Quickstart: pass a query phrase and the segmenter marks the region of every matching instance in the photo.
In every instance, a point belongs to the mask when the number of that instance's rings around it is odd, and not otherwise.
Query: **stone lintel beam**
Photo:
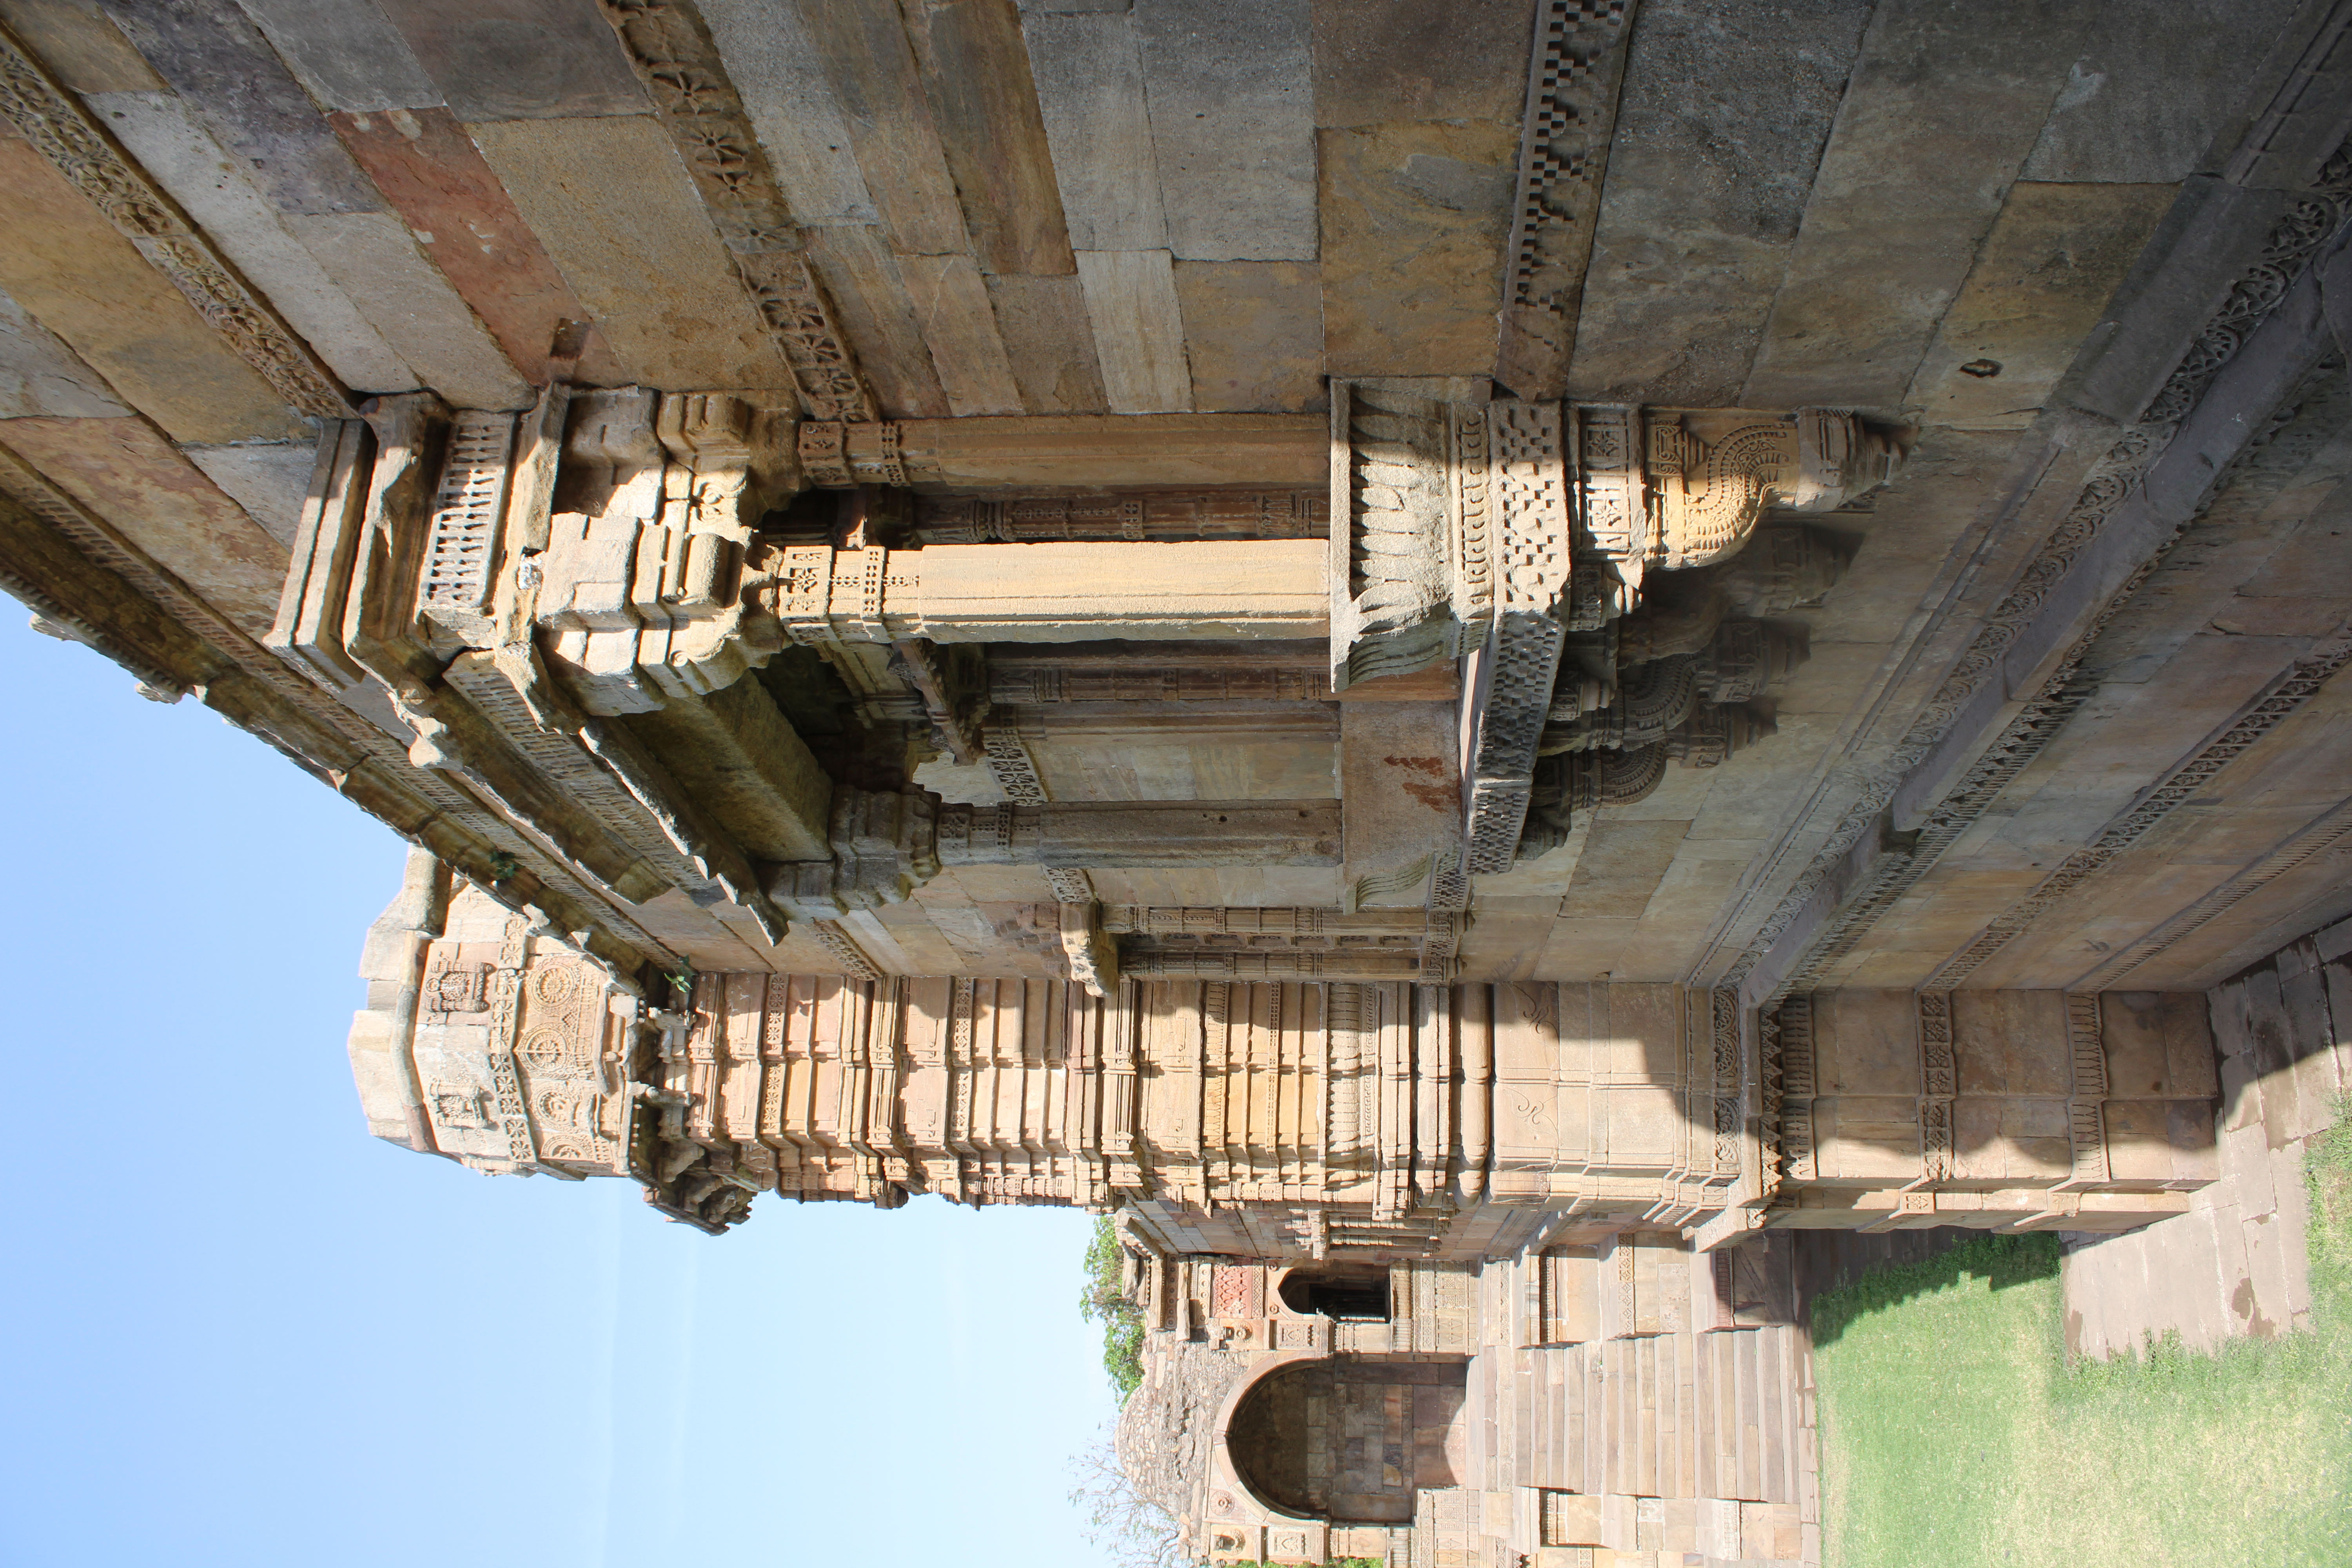
[[[915,542],[923,544],[1028,542],[1064,541],[1183,541],[1219,538],[1253,539],[1325,537],[1328,524],[1328,495],[1321,489],[1285,490],[1219,488],[1180,490],[1124,489],[1107,492],[1044,494],[997,498],[925,496],[916,501]]]
[[[1255,414],[1163,414],[925,419],[864,423],[811,422],[800,426],[800,458],[811,482],[825,489],[880,484],[935,489],[995,489],[1235,486],[1318,489],[1326,484],[1327,439],[1321,416]]]
[[[1163,940],[1176,936],[1306,945],[1327,945],[1352,939],[1376,941],[1405,935],[1418,940],[1424,922],[1422,910],[1361,910],[1350,911],[1330,907],[1299,906],[1162,906],[1106,905],[1103,911],[1103,928],[1110,933]]]
[[[1025,669],[1034,667],[1097,670],[1224,669],[1234,668],[1320,671],[1325,666],[1328,647],[1322,639],[1257,639],[1243,645],[1180,641],[1112,640],[1041,647],[1015,644],[991,649],[991,668]]]
[[[1175,868],[1227,866],[1332,866],[1339,862],[1340,815],[1337,800],[1214,802],[1096,802],[987,805],[942,805],[938,812],[938,855],[941,866],[1016,864],[1074,868]]]
[[[1221,667],[1059,665],[1047,661],[1024,660],[1013,666],[991,658],[989,691],[991,706],[1118,708],[1214,705],[1222,707],[1328,703],[1333,699],[1324,670],[1270,666],[1228,665]]]
[[[1316,948],[1265,951],[1220,949],[1142,943],[1124,945],[1120,951],[1121,974],[1129,980],[1189,978],[1268,982],[1402,981],[1422,978],[1424,970],[1418,947],[1403,950]]]
[[[1321,636],[1326,628],[1323,546],[1318,540],[943,546],[916,551],[793,546],[777,552],[774,612],[788,639],[809,644],[896,642],[918,637],[940,643],[1095,641],[1108,638],[1292,638]]]

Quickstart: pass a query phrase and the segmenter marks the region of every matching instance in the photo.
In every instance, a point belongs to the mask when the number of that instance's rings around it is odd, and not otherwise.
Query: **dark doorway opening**
[[[1353,1321],[1389,1321],[1391,1315],[1389,1276],[1384,1266],[1340,1264],[1295,1269],[1286,1275],[1278,1289],[1282,1301],[1293,1312]]]

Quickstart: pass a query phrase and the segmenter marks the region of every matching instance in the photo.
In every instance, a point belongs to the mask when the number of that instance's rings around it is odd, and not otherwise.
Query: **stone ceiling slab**
[[[1568,381],[1569,395],[1600,401],[1638,399],[1706,406],[1738,404],[1796,242],[1801,220],[1872,8],[1871,0],[1817,0],[1802,5],[1754,6],[1737,0],[1643,0],[1627,49],[1624,75]]]
[[[1984,428],[2027,426],[2045,405],[2177,194],[2172,184],[2056,184],[2021,182],[2012,186],[1960,289],[1944,316],[1904,401],[1926,423]]]
[[[1320,133],[1325,367],[1332,376],[1486,375],[1494,365],[1501,281],[1498,261],[1508,234],[1518,139],[1514,126],[1477,122],[1462,124],[1399,123]]]
[[[1754,406],[1829,405],[1893,413],[1899,408],[1926,348],[2052,109],[2095,5],[2069,0],[1996,28],[1929,0],[1888,0],[1874,10],[1806,207],[1797,244],[1741,402]]]
[[[12,136],[0,136],[0,193],[15,217],[7,245],[0,247],[0,287],[98,371],[121,396],[161,425],[174,439],[205,442],[287,438],[303,434],[304,424],[275,389],[230,349],[170,284],[27,143]]]
[[[555,263],[625,363],[645,383],[667,389],[729,387],[790,388],[792,376],[754,318],[728,258],[665,131],[646,116],[628,115],[589,119],[539,118],[469,126],[468,132]]]
[[[1313,260],[1318,253],[1316,168],[1308,0],[1139,0],[1136,12],[1157,163],[1172,256],[1188,260]]]
[[[458,120],[467,122],[646,114],[651,110],[610,28],[593,7],[558,0],[378,0]]]
[[[5,293],[0,293],[0,419],[35,416],[105,417],[129,415],[132,411],[116,396],[102,377]]]

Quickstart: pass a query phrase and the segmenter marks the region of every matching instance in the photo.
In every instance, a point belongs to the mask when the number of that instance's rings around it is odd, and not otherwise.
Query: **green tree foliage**
[[[1097,1218],[1084,1262],[1085,1276],[1079,1308],[1086,1319],[1102,1323],[1104,1335],[1104,1367],[1124,1400],[1141,1382],[1140,1354],[1144,1330],[1142,1316],[1123,1288],[1125,1257],[1110,1216]]]

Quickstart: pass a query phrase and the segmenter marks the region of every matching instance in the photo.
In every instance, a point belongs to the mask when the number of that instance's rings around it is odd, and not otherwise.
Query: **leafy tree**
[[[1085,1317],[1104,1326],[1104,1366],[1122,1399],[1131,1394],[1141,1381],[1140,1355],[1144,1331],[1142,1315],[1124,1289],[1126,1256],[1110,1216],[1098,1217],[1085,1258],[1080,1309]]]

